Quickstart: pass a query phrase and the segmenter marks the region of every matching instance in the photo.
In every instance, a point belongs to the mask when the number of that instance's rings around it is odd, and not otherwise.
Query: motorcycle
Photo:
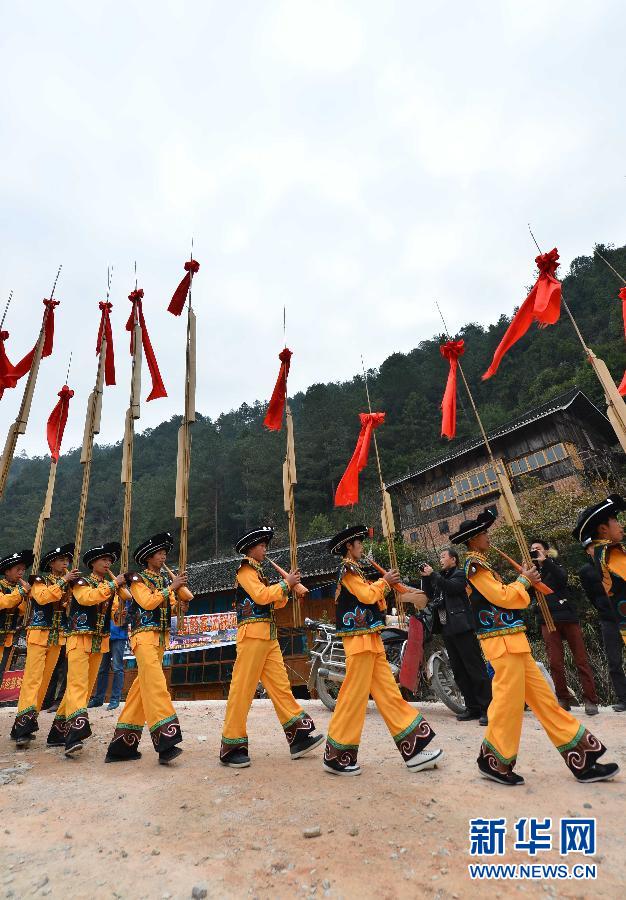
[[[341,638],[337,638],[335,626],[324,622],[306,619],[305,627],[316,629],[315,641],[310,653],[312,660],[308,683],[309,692],[315,690],[319,698],[330,711],[334,710],[340,688],[346,676],[346,658]],[[445,648],[433,651],[428,657],[424,652],[420,673],[420,686],[419,697],[422,701],[440,700],[453,712],[458,714],[465,709],[462,696],[455,681]],[[407,642],[407,631],[393,626],[388,626],[380,632],[386,655],[394,678],[398,681]],[[424,649],[432,638],[432,615],[426,610],[422,610],[417,614],[424,626]],[[418,694],[413,694],[401,688],[403,695],[407,700],[418,700]]]

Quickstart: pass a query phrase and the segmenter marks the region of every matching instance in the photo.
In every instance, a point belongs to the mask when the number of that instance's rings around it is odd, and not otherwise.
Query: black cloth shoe
[[[120,756],[112,754],[108,751],[105,757],[105,763],[131,761],[140,759],[142,755],[141,752],[135,750],[135,751],[125,756]]]
[[[524,780],[522,776],[517,775],[513,770],[514,761],[510,763],[503,763],[488,746],[483,743],[477,762],[479,770],[484,777],[507,786],[515,786],[524,784]]]
[[[164,765],[168,765],[183,752],[182,748],[177,746],[173,746],[159,753],[159,764]]]
[[[325,737],[324,735],[306,735],[295,741],[290,747],[291,759],[297,759],[303,756],[318,746],[324,741]]]
[[[242,750],[236,750],[225,757],[220,759],[221,764],[228,767],[239,768],[247,767],[251,765],[251,760],[247,753]]]
[[[483,726],[487,726],[488,724],[488,717],[486,712],[482,712],[478,720],[479,725]]]
[[[477,720],[480,718],[481,714],[480,710],[467,709],[461,713],[456,716],[457,721],[462,721]]]
[[[620,701],[619,702],[613,705],[612,708],[615,712],[626,712],[626,702]]]
[[[619,765],[614,763],[603,764],[597,762],[580,775],[574,775],[579,782],[589,783],[601,781],[607,781],[612,780],[619,771]]]
[[[92,699],[87,703],[87,708],[95,708],[100,707],[104,705],[104,701],[96,700],[97,699]]]
[[[324,759],[323,767],[325,771],[335,775],[352,776],[356,776],[361,774],[360,766],[356,763],[343,766],[335,759],[328,759]]]

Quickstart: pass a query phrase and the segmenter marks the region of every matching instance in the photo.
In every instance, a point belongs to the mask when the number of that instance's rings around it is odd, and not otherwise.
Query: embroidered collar
[[[254,559],[248,556],[245,556],[243,562],[246,562],[254,568],[259,574],[263,575],[263,567],[261,563]]]
[[[5,589],[11,592],[16,588],[18,583],[14,584],[10,582],[4,578],[0,578],[0,586]]]
[[[156,589],[162,589],[166,585],[165,576],[161,572],[157,573],[145,568],[141,573],[142,577],[153,585]]]

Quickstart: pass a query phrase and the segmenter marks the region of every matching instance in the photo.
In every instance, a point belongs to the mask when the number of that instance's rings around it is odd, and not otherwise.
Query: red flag
[[[281,364],[277,379],[263,423],[269,430],[280,431],[281,429],[287,391],[287,380],[290,368],[290,361],[293,354],[288,348],[284,348],[279,355],[279,359]]]
[[[384,423],[385,419],[385,413],[360,413],[361,428],[353,455],[336,490],[334,506],[346,506],[358,503],[359,493],[359,483],[358,478],[359,474],[365,467],[368,460],[372,431]]]
[[[52,411],[47,423],[47,438],[52,460],[57,462],[59,458],[60,450],[69,411],[69,403],[75,392],[65,385],[58,394],[60,399]]]
[[[133,331],[135,320],[135,304],[137,309],[137,315],[141,329],[142,345],[152,380],[152,389],[146,401],[168,396],[161,377],[157,361],[148,333],[143,312],[142,302],[144,293],[142,288],[131,292],[129,299],[133,305],[130,316],[126,324],[126,330],[131,333],[130,348],[131,356],[134,351],[133,341],[134,337]]]
[[[538,279],[520,308],[513,318],[495,353],[491,365],[482,377],[484,381],[493,376],[497,370],[504,355],[529,329],[533,321],[537,321],[540,327],[556,323],[559,319],[561,298],[561,284],[554,276],[559,264],[559,253],[555,248],[548,253],[537,256],[535,261],[539,270]]]
[[[115,385],[115,365],[113,339],[110,318],[110,311],[113,308],[111,302],[99,302],[99,307],[102,313],[98,332],[96,350],[96,354],[100,354],[103,336],[106,338],[105,367],[105,382],[107,386]]]
[[[457,376],[458,360],[465,352],[463,339],[455,341],[451,340],[440,346],[441,355],[449,361],[449,373],[441,406],[442,412],[442,418],[441,435],[451,439],[455,437],[456,433]]]
[[[14,388],[19,380],[29,372],[35,355],[37,344],[14,366],[9,362],[4,346],[4,342],[10,335],[3,331],[0,335],[0,398],[5,388]],[[59,301],[44,299],[44,341],[42,351],[42,358],[48,357],[53,353],[54,333],[54,308],[59,305]]]
[[[626,287],[623,287],[619,292],[619,297],[622,301],[622,310],[624,327],[625,335],[626,337]],[[622,396],[626,395],[626,370],[620,384],[618,387],[619,392]]]
[[[174,315],[180,316],[183,310],[190,287],[193,275],[198,272],[200,265],[196,260],[191,259],[185,262],[184,266],[186,273],[174,293],[167,310]]]

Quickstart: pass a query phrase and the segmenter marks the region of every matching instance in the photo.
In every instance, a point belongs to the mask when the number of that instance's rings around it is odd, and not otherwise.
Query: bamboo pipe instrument
[[[492,544],[490,544],[490,548],[496,552],[510,564],[518,573],[522,573],[522,566],[507,554],[496,547]],[[544,595],[553,594],[552,590],[546,586],[543,582],[539,581],[532,586]]]
[[[412,592],[413,589],[403,583],[399,583],[391,586],[393,590],[400,594],[404,594]],[[384,576],[386,573],[385,569],[381,566],[370,556],[366,557],[366,558],[371,565],[382,575]]]
[[[299,583],[294,586],[293,591],[298,597],[300,600],[307,596],[309,592],[305,585]],[[269,557],[265,558],[275,569],[279,573],[283,579],[286,579],[289,573],[281,567],[273,560]]]

